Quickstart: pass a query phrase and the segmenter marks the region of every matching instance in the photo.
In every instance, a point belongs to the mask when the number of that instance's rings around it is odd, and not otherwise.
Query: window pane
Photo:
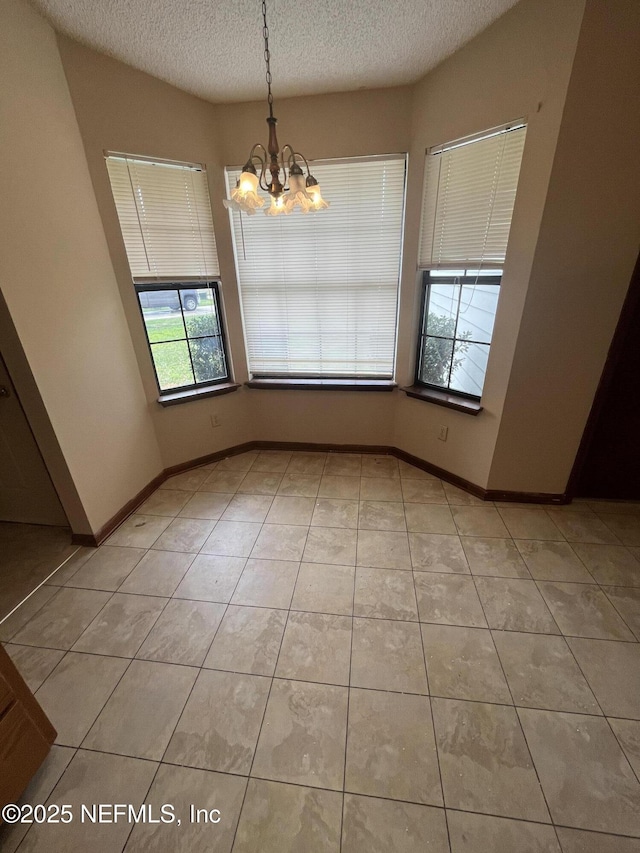
[[[428,312],[426,327],[426,334],[453,338],[455,331],[460,285],[432,284],[429,289]]]
[[[139,292],[138,296],[142,311],[148,337],[150,343],[180,339],[185,338],[185,332],[180,309],[178,290],[156,290]]]
[[[220,338],[211,337],[190,340],[189,345],[197,382],[215,381],[227,377],[226,366]]]
[[[195,383],[189,355],[187,341],[177,341],[172,343],[154,343],[151,348],[159,384],[161,390],[189,385]]]
[[[426,383],[446,387],[449,379],[449,372],[453,350],[453,341],[439,338],[433,338],[425,337],[423,347],[420,380]]]
[[[464,341],[456,341],[453,357],[453,367],[450,385],[450,389],[477,396],[481,396],[486,370],[489,351],[489,344],[477,344]]]
[[[499,293],[499,287],[494,285],[471,284],[462,286],[462,292],[456,337],[460,339],[464,338],[475,341],[490,343],[493,329]]]
[[[217,315],[213,292],[212,288],[198,288],[198,289],[182,291],[182,300],[185,311],[184,318],[188,336],[190,338],[208,335],[220,335],[220,330]]]

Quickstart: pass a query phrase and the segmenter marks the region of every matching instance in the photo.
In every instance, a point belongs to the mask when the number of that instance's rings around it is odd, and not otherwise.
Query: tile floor
[[[640,505],[586,501],[555,508],[485,503],[391,457],[267,451],[246,453],[171,478],[95,552],[84,548],[0,628],[0,637],[58,730],[58,742],[25,796],[30,802],[87,803],[173,804],[182,825],[122,823],[16,827],[0,836],[0,848],[11,853],[116,853],[120,851],[273,853],[640,853]],[[188,805],[222,812],[218,825],[190,823]]]

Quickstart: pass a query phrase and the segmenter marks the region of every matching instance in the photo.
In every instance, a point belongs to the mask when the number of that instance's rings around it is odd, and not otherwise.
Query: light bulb
[[[271,216],[275,216],[281,214],[287,214],[291,211],[286,208],[283,196],[273,197],[272,195],[271,201],[271,205],[264,211],[265,215]]]
[[[311,210],[321,210],[329,207],[330,203],[324,200],[322,197],[320,186],[318,183],[307,186],[306,190],[311,199]]]

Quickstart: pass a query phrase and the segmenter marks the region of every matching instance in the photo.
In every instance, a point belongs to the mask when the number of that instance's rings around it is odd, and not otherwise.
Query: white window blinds
[[[501,266],[504,262],[527,127],[520,125],[513,129],[503,129],[470,141],[463,140],[429,151],[426,158],[419,263],[420,268],[446,267],[471,267],[484,265]]]
[[[164,279],[205,278],[219,275],[219,270],[205,167],[188,164],[157,162],[110,154],[106,159],[109,176],[133,279],[144,278]]]
[[[405,187],[405,155],[312,164],[312,169],[331,208],[317,213],[282,215],[275,219],[262,215],[248,216],[232,211],[232,226],[250,371],[255,376],[302,376],[392,378],[393,374]],[[233,188],[241,170],[227,169],[227,182]]]

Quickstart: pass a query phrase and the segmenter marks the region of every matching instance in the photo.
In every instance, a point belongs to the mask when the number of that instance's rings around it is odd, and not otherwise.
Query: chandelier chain
[[[263,35],[265,47],[264,51],[264,55],[266,66],[266,79],[268,91],[268,99],[270,117],[273,117],[273,97],[271,89],[272,78],[270,66],[269,32],[266,16],[266,0],[262,0],[263,29]]]

